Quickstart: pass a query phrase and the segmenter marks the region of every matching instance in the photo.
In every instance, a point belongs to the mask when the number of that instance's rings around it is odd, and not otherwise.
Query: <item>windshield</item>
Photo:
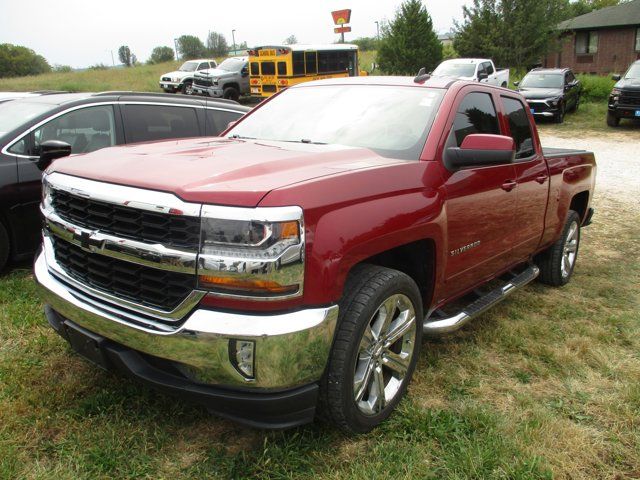
[[[443,96],[443,90],[419,87],[364,85],[328,85],[291,88],[285,91],[247,117],[231,130],[229,137],[235,137],[290,142],[333,144],[368,148],[383,156],[402,159],[415,160],[419,158],[428,133]]]
[[[463,63],[445,62],[441,64],[434,70],[433,75],[438,76],[468,77],[473,77],[475,73],[476,68],[476,64]]]
[[[179,69],[179,71],[182,71],[191,72],[195,71],[199,63],[200,62],[185,62]]]
[[[634,63],[636,64],[632,64],[628,71],[626,73],[624,77],[626,79],[636,79],[640,78],[640,63]]]
[[[222,62],[217,68],[227,71],[232,72],[236,72],[241,70],[245,63],[245,61],[234,58],[228,58]]]
[[[27,123],[32,119],[54,108],[54,105],[39,103],[30,103],[18,100],[13,100],[6,102],[0,103],[0,136],[17,128]]]
[[[524,78],[521,82],[520,87],[529,88],[563,88],[563,74],[556,74],[530,73],[524,77]]]

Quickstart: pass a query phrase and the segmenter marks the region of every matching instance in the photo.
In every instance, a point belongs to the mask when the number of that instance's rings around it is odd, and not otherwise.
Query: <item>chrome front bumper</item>
[[[48,269],[45,252],[40,252],[34,266],[35,276],[43,300],[60,315],[89,331],[137,351],[174,362],[181,373],[196,382],[212,385],[274,391],[287,389],[317,381],[325,369],[332,343],[338,315],[338,306],[332,306],[271,315],[241,314],[215,311],[197,307],[179,326],[160,323],[134,324],[126,320],[126,312],[119,313],[118,309],[76,288]],[[253,379],[247,379],[235,368],[230,358],[230,342],[245,340],[254,342],[255,374]]]

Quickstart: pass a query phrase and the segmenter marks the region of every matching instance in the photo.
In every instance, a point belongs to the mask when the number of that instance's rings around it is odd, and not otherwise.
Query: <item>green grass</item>
[[[533,283],[450,338],[425,342],[408,398],[387,423],[367,436],[347,437],[326,426],[317,424],[284,432],[266,432],[240,427],[124,378],[100,370],[78,357],[46,324],[29,270],[18,268],[0,278],[0,478],[77,479],[112,478],[282,478],[336,479],[341,478],[523,479],[578,478],[635,478],[640,472],[640,338],[638,285],[640,281],[640,231],[635,210],[609,199],[597,201],[595,223],[584,231],[578,266],[571,284],[558,290]]]

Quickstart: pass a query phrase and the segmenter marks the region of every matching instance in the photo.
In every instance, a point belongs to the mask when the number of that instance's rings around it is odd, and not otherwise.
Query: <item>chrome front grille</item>
[[[626,106],[640,107],[640,91],[635,91],[629,92],[623,91],[620,95],[618,104]]]
[[[120,298],[148,307],[171,311],[178,307],[195,288],[195,275],[167,271],[136,264],[110,257],[86,251],[80,247],[59,238],[54,237],[52,241],[55,258],[57,262],[68,275],[81,283],[111,295],[116,295]]]
[[[195,86],[204,87],[211,87],[213,84],[211,79],[209,78],[199,77],[195,77],[194,80],[194,84]]]
[[[166,246],[182,248],[197,251],[199,246],[200,222],[199,217],[192,217],[147,211],[126,206],[122,206],[74,195],[64,190],[53,190],[51,195],[52,207],[60,217],[76,225],[143,242],[158,243]]]

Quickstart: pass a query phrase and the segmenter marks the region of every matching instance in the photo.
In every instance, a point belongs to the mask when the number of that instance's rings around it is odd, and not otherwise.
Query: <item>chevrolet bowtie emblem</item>
[[[84,230],[79,232],[76,231],[74,234],[74,240],[79,243],[80,246],[83,250],[91,252],[91,251],[100,250],[103,248],[103,242],[97,239],[93,236],[98,232],[90,231],[86,231]]]

